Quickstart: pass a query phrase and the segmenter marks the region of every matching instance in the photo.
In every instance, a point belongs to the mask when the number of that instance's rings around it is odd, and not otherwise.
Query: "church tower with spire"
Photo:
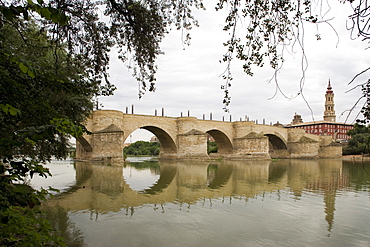
[[[323,119],[322,121],[303,122],[300,115],[295,114],[294,118],[291,124],[283,127],[290,128],[295,128],[304,129],[306,133],[320,135],[332,136],[335,141],[348,141],[351,137],[347,135],[348,131],[354,128],[352,124],[342,123],[336,122],[336,117],[334,107],[334,94],[331,85],[330,80],[329,80],[325,97],[325,107]]]
[[[325,109],[323,119],[324,117],[324,121],[334,122],[336,121],[336,117],[334,107],[334,93],[333,93],[331,85],[330,80],[329,81],[327,89],[325,96]]]

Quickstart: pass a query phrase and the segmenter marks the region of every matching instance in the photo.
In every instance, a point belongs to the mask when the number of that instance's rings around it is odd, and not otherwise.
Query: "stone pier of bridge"
[[[223,121],[201,120],[194,117],[168,117],[128,114],[112,110],[95,110],[86,121],[85,125],[91,134],[83,136],[77,139],[76,158],[80,160],[104,160],[108,159],[122,160],[124,143],[131,133],[138,129],[144,129],[153,133],[160,142],[160,150],[159,159],[209,159],[213,158],[234,159],[260,159],[283,158],[339,158],[343,154],[341,145],[333,141],[332,136],[321,136],[309,134],[302,129],[285,128],[268,125],[258,124],[248,121],[227,122]],[[218,153],[207,155],[207,145],[208,135],[212,136],[218,147]]]

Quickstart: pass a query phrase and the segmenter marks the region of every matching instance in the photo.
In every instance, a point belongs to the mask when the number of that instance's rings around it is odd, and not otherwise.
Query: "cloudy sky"
[[[228,40],[228,33],[222,31],[226,15],[225,11],[215,12],[213,1],[206,1],[206,11],[195,11],[194,13],[201,26],[191,31],[192,40],[190,46],[183,47],[180,31],[174,30],[162,41],[162,49],[166,54],[159,56],[156,89],[155,93],[146,93],[139,101],[137,82],[132,78],[131,73],[113,54],[110,73],[111,79],[118,89],[113,96],[99,98],[99,103],[103,104],[103,109],[119,110],[125,112],[126,108],[134,104],[135,114],[154,115],[155,108],[160,115],[163,107],[166,116],[179,117],[182,113],[186,116],[189,110],[191,116],[202,119],[204,113],[208,120],[211,112],[214,120],[230,119],[230,114],[234,122],[247,117],[251,120],[256,120],[261,124],[264,118],[267,124],[279,122],[285,124],[290,123],[295,113],[300,114],[305,122],[322,120],[324,109],[325,93],[329,78],[335,94],[335,108],[338,122],[345,122],[348,115],[345,111],[351,108],[361,94],[360,88],[347,93],[352,87],[366,80],[366,76],[359,77],[352,85],[348,85],[349,81],[359,72],[367,68],[370,61],[366,48],[368,44],[358,39],[351,39],[350,33],[346,28],[347,17],[350,13],[350,6],[332,2],[332,10],[326,15],[325,19],[335,18],[330,22],[339,35],[339,39],[330,26],[325,24],[319,25],[319,29],[322,39],[318,41],[315,36],[317,32],[316,26],[311,25],[305,27],[305,50],[308,60],[308,66],[303,93],[307,101],[308,105],[301,95],[295,97],[300,90],[301,66],[301,58],[298,48],[286,51],[284,57],[286,61],[278,76],[280,86],[285,96],[279,93],[273,98],[276,88],[274,82],[268,83],[274,71],[266,65],[264,68],[254,68],[254,77],[248,76],[243,72],[241,63],[236,60],[232,63],[232,71],[234,78],[230,91],[231,101],[228,114],[223,109],[223,92],[220,88],[224,81],[220,76],[226,68],[226,64],[219,62],[226,50],[222,43]],[[132,141],[139,140],[148,140],[152,134],[142,130],[133,134]],[[351,124],[357,115],[352,114],[346,122]],[[239,28],[244,29],[243,23],[239,23]]]

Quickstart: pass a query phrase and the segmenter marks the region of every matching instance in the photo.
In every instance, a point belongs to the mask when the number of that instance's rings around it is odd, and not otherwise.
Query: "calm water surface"
[[[37,178],[32,181],[35,187],[46,187],[50,185],[61,190],[60,194],[48,201],[44,206],[55,227],[60,230],[67,239],[70,246],[182,246],[370,246],[370,164],[356,164],[339,160],[282,160],[274,162],[269,161],[177,162],[167,162],[149,161],[145,159],[131,158],[131,162],[121,166],[110,166],[93,163],[56,162],[49,164],[53,177],[46,179]]]

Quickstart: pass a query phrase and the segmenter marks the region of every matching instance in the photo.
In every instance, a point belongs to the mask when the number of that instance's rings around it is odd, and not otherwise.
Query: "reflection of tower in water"
[[[322,193],[324,197],[325,208],[324,213],[325,211],[325,219],[328,225],[327,229],[330,233],[332,229],[334,224],[335,201],[337,192],[347,187],[349,183],[349,176],[344,174],[341,167],[339,170],[332,169],[329,164],[329,169],[324,169],[327,164],[323,164],[320,168],[320,176],[315,178],[314,180],[308,181],[307,180],[306,189]]]

